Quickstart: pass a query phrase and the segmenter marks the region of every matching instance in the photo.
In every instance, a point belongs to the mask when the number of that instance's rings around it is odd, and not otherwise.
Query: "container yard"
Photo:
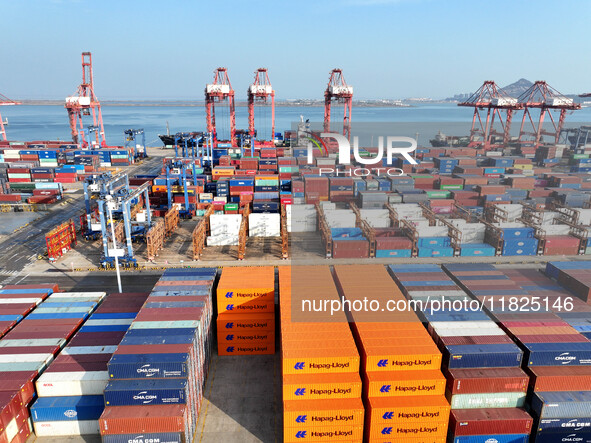
[[[28,80],[25,94],[2,77],[0,100],[0,316],[0,443],[591,443],[591,129],[586,94],[573,94],[567,79],[528,60],[527,66],[566,92],[561,93],[544,80],[520,80],[505,87],[481,78],[482,62],[445,52],[447,35],[438,37],[442,58],[457,60],[468,78],[441,63],[433,70],[411,59],[413,69],[393,68],[383,53],[384,68],[362,78],[354,74],[371,63],[353,52],[343,57],[343,69],[327,67],[308,50],[299,71],[276,65],[283,32],[257,44],[269,52],[268,67],[256,68],[250,30],[294,13],[280,9],[272,21],[261,7],[257,19],[239,16],[247,25],[217,29],[215,52],[188,52],[176,38],[187,30],[156,32],[147,10],[137,17],[122,4],[117,6],[128,20],[124,34],[87,8],[88,32],[125,46],[125,54],[99,46],[72,57],[71,48],[50,49],[36,42],[55,61],[44,60],[44,71],[60,65],[59,78],[6,60]],[[437,99],[414,95],[434,71],[439,77],[428,86],[451,88],[471,77],[473,92]],[[412,2],[345,2],[333,11],[335,22],[344,23],[343,11],[361,7],[384,11],[414,7]],[[199,20],[188,40],[209,43],[211,20]],[[173,1],[161,17],[208,17],[209,11],[177,10]],[[226,49],[223,39],[239,31],[245,57]],[[166,53],[176,63],[144,60],[143,48]],[[433,47],[431,25],[414,29],[413,44],[426,34]],[[350,36],[374,58],[373,48],[353,29]],[[59,92],[60,100],[30,84],[32,79]],[[63,22],[49,13],[44,19],[58,30]],[[399,82],[405,82],[404,99],[395,99]],[[229,19],[241,8],[225,5]],[[26,26],[48,33],[32,19]],[[228,67],[214,67],[220,53]],[[491,12],[489,22],[506,26]],[[138,35],[146,41],[127,47]],[[492,72],[503,79],[505,68]]]

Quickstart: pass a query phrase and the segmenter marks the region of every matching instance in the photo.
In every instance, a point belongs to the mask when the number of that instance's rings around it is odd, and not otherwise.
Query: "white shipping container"
[[[116,325],[128,325],[132,323],[134,319],[128,318],[126,319],[103,319],[95,320],[91,319],[85,322],[83,326],[93,326]]]
[[[42,362],[46,364],[53,360],[53,354],[49,353],[43,354],[0,354],[0,363],[9,363],[32,362]]]
[[[53,297],[58,298],[85,298],[92,297],[97,301],[101,300],[106,296],[106,292],[57,292],[50,295],[49,298]],[[78,300],[73,300],[76,301]]]
[[[18,434],[19,428],[15,418],[13,418],[8,424],[5,429],[4,432],[6,439],[5,441],[12,442],[12,441],[16,436]]]
[[[372,227],[377,228],[386,228],[391,227],[391,223],[389,210],[385,209],[360,209],[360,213],[362,218]]]
[[[34,432],[37,437],[54,437],[61,436],[84,435],[96,435],[100,434],[99,424],[98,420],[68,421],[36,422],[34,424]]]
[[[249,215],[249,236],[254,237],[276,237],[280,236],[280,214],[263,214],[253,213]]]
[[[3,299],[0,299],[0,304],[17,304],[34,303],[37,305],[43,301],[43,299],[41,298],[22,298],[18,299],[12,298],[7,298]]]
[[[206,242],[207,240],[207,246],[234,246],[238,245],[239,241],[238,235],[217,235],[215,236],[208,236]]]
[[[103,395],[104,390],[109,381],[109,376],[108,371],[84,371],[79,372],[46,372],[40,376],[36,383],[36,390],[39,397],[53,397],[68,396],[91,395]]]
[[[506,335],[502,329],[498,328],[480,328],[456,329],[444,329],[435,330],[436,335],[440,337],[445,337],[476,336],[495,336]]]
[[[70,355],[93,354],[112,354],[116,351],[117,347],[116,345],[108,345],[104,346],[67,346],[59,355]]]
[[[494,321],[490,320],[480,320],[478,321],[438,321],[430,322],[429,325],[431,327],[438,330],[443,329],[468,329],[479,328],[488,329],[486,328],[495,329],[500,329]]]
[[[65,344],[66,340],[62,338],[49,338],[45,339],[4,339],[0,340],[0,347],[19,347],[42,346],[62,346]]]

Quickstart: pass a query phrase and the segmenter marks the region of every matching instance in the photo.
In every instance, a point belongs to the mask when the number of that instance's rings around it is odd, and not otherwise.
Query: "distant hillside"
[[[511,97],[517,98],[524,92],[534,84],[526,79],[522,78],[517,81],[513,83],[502,88],[502,91]],[[452,97],[445,99],[445,101],[461,102],[466,100],[474,93],[472,92],[469,93],[457,94]]]
[[[522,78],[518,80],[518,81],[506,86],[501,90],[511,97],[517,98],[518,97],[533,85],[533,83],[526,79]]]

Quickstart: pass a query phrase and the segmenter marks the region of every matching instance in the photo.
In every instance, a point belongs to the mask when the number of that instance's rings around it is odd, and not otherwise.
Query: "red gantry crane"
[[[7,139],[6,135],[5,126],[8,123],[2,117],[1,112],[0,115],[0,140],[6,141]],[[1,94],[0,95],[0,106],[4,106],[17,105],[21,104],[21,102],[17,102],[10,99]]]
[[[251,140],[251,143],[254,143],[255,137],[255,118],[254,114],[255,102],[259,102],[262,104],[267,104],[270,96],[271,106],[271,131],[270,144],[273,145],[275,126],[275,93],[270,82],[266,68],[258,68],[255,72],[254,82],[249,86],[248,93],[248,114],[249,132]]]
[[[574,100],[563,95],[550,86],[544,81],[537,81],[518,98],[518,103],[523,106],[524,110],[519,136],[519,142],[522,143],[532,142],[536,148],[541,144],[543,134],[552,137],[552,143],[558,143],[560,133],[565,121],[567,111],[581,109],[581,105],[574,102]],[[553,126],[553,130],[544,130],[543,124],[547,114]],[[532,116],[531,109],[540,109],[540,114],[536,122]],[[552,114],[551,110],[560,110],[558,121],[557,123]],[[532,131],[525,131],[526,119],[530,121]],[[526,135],[534,140],[525,140]]]
[[[212,134],[214,146],[217,146],[217,136],[215,114],[215,102],[221,103],[227,100],[229,105],[230,117],[230,142],[234,147],[236,143],[235,138],[236,133],[235,114],[234,91],[231,86],[227,71],[227,68],[219,67],[214,72],[214,78],[213,83],[206,85],[205,92],[206,120],[208,133]]]
[[[95,131],[96,143],[102,147],[106,147],[106,142],[100,102],[96,96],[94,90],[93,72],[92,63],[92,56],[90,52],[82,52],[82,83],[79,85],[75,95],[66,97],[65,109],[67,109],[72,137],[73,143],[80,143],[86,146],[86,140],[84,140],[84,131],[83,116],[88,116],[92,115],[92,120]],[[80,140],[79,134],[82,134],[82,140]]]
[[[470,133],[470,147],[480,146],[486,149],[490,148],[493,144],[492,140],[494,136],[502,137],[502,142],[504,146],[510,141],[510,132],[512,119],[514,111],[520,108],[517,99],[510,97],[499,88],[494,81],[485,81],[481,87],[464,102],[458,103],[458,106],[469,107],[473,107],[474,111],[472,125]],[[498,118],[503,133],[496,132],[494,128],[495,118]]]
[[[338,103],[344,103],[343,135],[350,139],[351,121],[351,115],[353,91],[353,86],[347,85],[341,69],[333,69],[330,74],[328,85],[325,94],[324,132],[330,132],[331,110],[331,104],[333,100]]]

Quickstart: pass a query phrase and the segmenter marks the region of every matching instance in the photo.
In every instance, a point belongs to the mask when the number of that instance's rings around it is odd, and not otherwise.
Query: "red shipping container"
[[[579,251],[579,248],[581,240],[577,238],[570,236],[547,236],[544,247],[544,255],[577,255]]]
[[[184,404],[173,404],[175,405],[141,406],[136,406],[132,407],[124,406],[113,406],[105,408],[99,420],[99,424],[101,435],[133,434],[146,433],[177,432],[184,433],[190,416],[190,412]]]
[[[514,343],[512,339],[506,335],[495,335],[493,336],[443,336],[438,339],[440,343],[446,346],[451,345],[469,345],[492,344]]]
[[[562,343],[585,342],[590,342],[587,338],[581,334],[560,334],[538,335],[518,335],[517,337],[521,343]]]
[[[447,390],[452,394],[490,393],[501,392],[526,392],[528,384],[529,378],[527,374],[519,368],[484,368],[480,369],[456,369],[448,370],[446,375],[447,381]]]
[[[20,401],[21,405],[28,405],[30,401],[35,397],[35,392],[34,377],[30,376],[26,378],[16,379],[5,378],[4,376],[0,377],[0,393],[5,392],[17,392],[20,397]]]
[[[366,240],[337,240],[333,239],[333,249],[332,253],[334,259],[343,258],[367,258],[369,255],[369,242]]]
[[[69,346],[80,346],[111,345],[119,345],[126,331],[110,331],[106,332],[80,332],[69,342]]]
[[[456,409],[451,411],[449,432],[454,436],[475,435],[500,434],[530,434],[533,424],[533,419],[525,410],[517,408],[492,408],[488,409]]]
[[[549,391],[591,391],[591,367],[587,366],[571,366],[567,367],[561,366],[538,366],[528,368],[528,371],[531,375],[530,384],[536,392]]]

